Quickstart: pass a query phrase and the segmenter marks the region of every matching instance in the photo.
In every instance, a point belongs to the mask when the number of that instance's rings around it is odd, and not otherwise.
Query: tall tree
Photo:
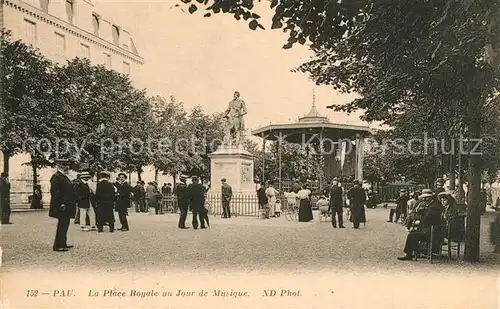
[[[185,171],[187,167],[186,163],[189,159],[187,152],[177,151],[176,148],[181,148],[183,139],[188,135],[187,130],[187,115],[182,102],[177,102],[173,95],[168,102],[165,98],[158,96],[150,98],[150,100],[153,110],[155,124],[154,135],[159,142],[158,151],[154,153],[153,163],[156,168],[165,173],[173,175],[175,181],[176,175]]]
[[[1,56],[4,73],[0,78],[2,79],[1,130],[0,148],[3,154],[4,164],[3,168],[4,172],[9,172],[9,160],[13,155],[27,151],[27,143],[33,135],[38,135],[34,132],[44,130],[37,128],[38,124],[33,118],[39,110],[44,113],[52,102],[49,100],[53,86],[51,63],[42,56],[39,51],[19,41],[12,41],[8,32],[2,32],[1,41]]]

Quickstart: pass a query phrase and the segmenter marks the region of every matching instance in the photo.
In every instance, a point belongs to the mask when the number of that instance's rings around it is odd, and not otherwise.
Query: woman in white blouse
[[[307,185],[304,185],[301,190],[297,193],[297,197],[299,200],[299,222],[308,222],[313,220],[313,216],[312,211],[310,198],[311,192],[312,191],[308,189]]]
[[[265,192],[268,199],[268,213],[266,217],[273,216],[275,215],[276,207],[276,200],[277,200],[276,196],[278,192],[277,191],[274,187],[274,183],[269,183],[269,187],[267,188]]]

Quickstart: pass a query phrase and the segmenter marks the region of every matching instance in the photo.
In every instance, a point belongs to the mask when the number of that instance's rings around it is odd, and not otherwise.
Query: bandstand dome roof
[[[325,138],[342,139],[344,138],[355,139],[357,135],[364,137],[368,136],[370,132],[369,126],[333,123],[326,117],[320,114],[317,109],[314,102],[309,112],[304,116],[298,119],[298,121],[294,123],[282,124],[271,124],[252,131],[252,135],[261,137],[267,140],[277,140],[280,135],[288,142],[296,143],[300,143],[304,138],[309,139],[311,136],[321,134]]]

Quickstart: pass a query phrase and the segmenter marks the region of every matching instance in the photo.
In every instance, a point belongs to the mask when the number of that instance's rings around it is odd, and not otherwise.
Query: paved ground
[[[3,266],[5,271],[24,269],[46,269],[51,266],[66,270],[81,269],[83,264],[92,269],[111,270],[159,270],[215,270],[228,269],[237,271],[260,270],[316,270],[320,269],[413,271],[444,270],[458,268],[474,271],[488,271],[500,266],[500,256],[491,253],[493,248],[488,242],[489,218],[482,218],[482,264],[472,265],[459,261],[436,261],[437,265],[429,265],[428,261],[400,262],[395,259],[401,252],[406,235],[405,228],[398,224],[386,222],[388,209],[367,209],[368,222],[365,228],[353,230],[348,223],[346,229],[333,229],[330,223],[319,222],[317,212],[313,222],[308,223],[288,222],[284,217],[267,220],[245,217],[240,217],[227,220],[210,216],[212,226],[211,230],[180,230],[176,228],[177,214],[155,216],[132,213],[129,218],[131,228],[130,232],[100,233],[79,231],[79,226],[72,224],[69,233],[69,243],[76,245],[70,252],[60,253],[51,251],[56,221],[48,217],[47,212],[14,213],[12,217],[14,224],[2,227]],[[90,255],[93,263],[84,263]]]

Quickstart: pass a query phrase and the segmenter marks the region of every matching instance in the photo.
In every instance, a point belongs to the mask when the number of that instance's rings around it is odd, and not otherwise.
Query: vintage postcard
[[[496,1],[461,0],[429,1],[229,0],[0,0],[0,197],[1,223],[0,308],[393,308],[500,309],[500,3]]]

